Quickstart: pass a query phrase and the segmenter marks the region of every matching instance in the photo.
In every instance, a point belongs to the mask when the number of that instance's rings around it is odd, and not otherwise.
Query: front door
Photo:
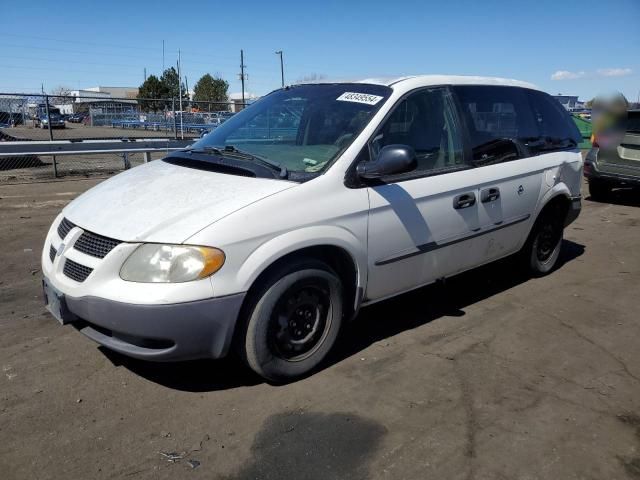
[[[412,93],[399,103],[374,136],[369,148],[373,159],[384,145],[403,144],[413,147],[417,155],[418,165],[415,171],[383,179],[383,183],[368,187],[370,206],[368,237],[369,274],[366,300],[373,301],[414,288],[477,263],[482,239],[473,235],[480,227],[478,208],[479,194],[471,165],[465,163],[458,120],[450,91],[446,88],[429,88]]]

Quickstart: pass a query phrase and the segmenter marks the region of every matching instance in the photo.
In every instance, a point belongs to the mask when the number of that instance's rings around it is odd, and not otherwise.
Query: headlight
[[[225,259],[224,252],[218,249],[209,247],[178,245],[144,244],[139,247],[127,258],[120,271],[120,276],[123,280],[135,282],[158,283],[170,283],[185,282],[205,278],[216,272],[223,266]]]

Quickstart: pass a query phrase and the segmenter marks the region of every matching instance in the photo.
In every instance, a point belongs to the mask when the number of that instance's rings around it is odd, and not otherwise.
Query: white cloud
[[[598,69],[597,72],[598,76],[613,77],[626,76],[632,73],[632,68],[606,68],[604,69]]]
[[[551,75],[551,80],[567,80],[580,78],[585,76],[585,72],[583,71],[578,72],[574,72],[563,70],[559,70]]]
[[[586,78],[601,77],[618,77],[630,75],[633,73],[632,68],[602,68],[592,72],[581,71],[575,72],[564,70],[558,70],[551,75],[551,80],[570,80],[588,77]]]

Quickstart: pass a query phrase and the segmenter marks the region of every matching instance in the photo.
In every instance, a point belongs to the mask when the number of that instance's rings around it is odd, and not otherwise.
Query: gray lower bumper
[[[233,334],[235,325],[245,294],[240,294],[186,303],[161,305],[144,305],[123,303],[95,297],[85,297],[81,298],[65,297],[65,301],[69,310],[82,320],[73,323],[83,334],[110,349],[132,357],[155,361],[169,361],[202,358],[219,358],[227,353]]]
[[[631,168],[618,165],[613,166],[619,171],[611,171],[611,165],[605,165],[609,170],[604,170],[597,160],[597,153],[589,152],[584,164],[584,176],[588,181],[597,180],[607,183],[614,187],[618,185],[640,186],[640,171],[636,168]]]
[[[565,227],[572,223],[572,222],[576,220],[580,213],[581,209],[581,196],[579,195],[574,197],[570,197],[570,204],[564,224]]]

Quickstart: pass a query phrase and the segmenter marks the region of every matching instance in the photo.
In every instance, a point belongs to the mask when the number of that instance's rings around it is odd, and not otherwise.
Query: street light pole
[[[284,77],[283,58],[283,52],[282,50],[274,52],[277,56],[278,54],[280,58],[281,74],[281,85],[284,89],[285,84],[284,81]]]

